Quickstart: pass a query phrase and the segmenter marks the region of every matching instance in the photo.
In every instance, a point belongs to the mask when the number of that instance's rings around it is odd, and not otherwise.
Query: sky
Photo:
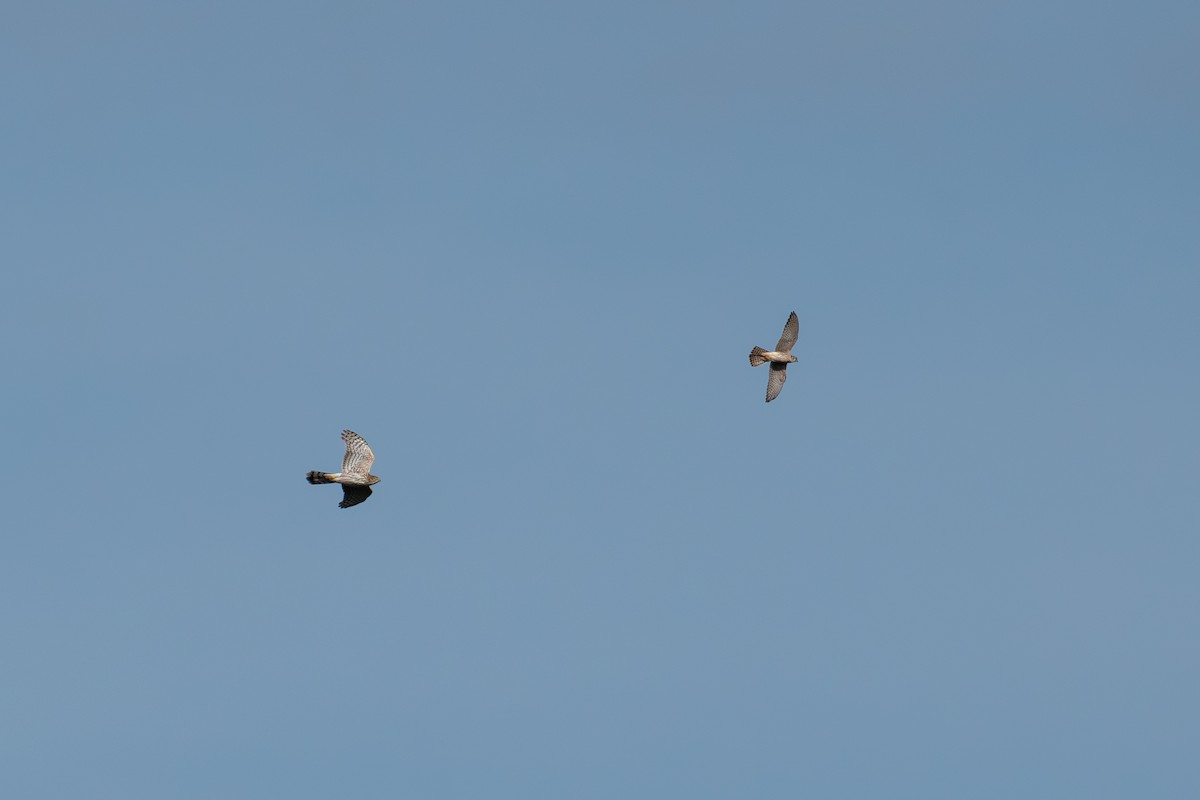
[[[1200,149],[1200,6],[1181,2],[666,2],[129,2],[10,3],[0,14],[0,234],[4,254],[0,322],[5,442],[0,547],[0,795],[23,798],[855,798],[1190,798],[1198,796],[1200,472]],[[381,481],[368,503],[342,511],[338,486],[308,486],[305,472],[340,468],[343,427],[370,441]],[[752,345],[771,347],[794,309],[801,334],[781,397],[765,405],[766,370],[747,364]]]

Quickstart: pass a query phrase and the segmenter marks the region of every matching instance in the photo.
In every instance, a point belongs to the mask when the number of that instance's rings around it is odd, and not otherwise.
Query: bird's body
[[[767,361],[779,363],[793,363],[797,361],[797,357],[790,354],[777,351],[766,351],[761,348],[756,347],[752,352],[752,356],[756,355]]]
[[[360,475],[337,473],[326,473],[313,471],[307,474],[309,482],[313,484],[336,483],[347,485],[372,485],[379,482],[378,476],[371,475],[364,477]]]
[[[347,508],[365,501],[372,493],[370,486],[380,482],[380,478],[369,473],[375,457],[372,450],[362,437],[350,430],[344,430],[341,435],[346,447],[342,472],[332,473],[310,471],[306,477],[310,484],[338,483],[342,485],[344,496],[339,508]]]
[[[786,369],[788,364],[799,360],[796,356],[790,355],[798,337],[798,318],[794,311],[790,315],[775,350],[769,351],[757,346],[753,348],[749,356],[751,366],[759,366],[765,363],[770,363],[770,370],[767,387],[766,402],[770,402],[778,396],[786,379]]]

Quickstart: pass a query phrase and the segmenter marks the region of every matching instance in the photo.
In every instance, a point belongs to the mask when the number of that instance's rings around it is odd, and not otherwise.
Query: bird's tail
[[[307,473],[307,481],[311,484],[322,484],[333,483],[335,482],[329,474],[316,471],[311,471]]]
[[[751,366],[755,367],[767,362],[768,359],[764,358],[762,354],[768,352],[759,346],[755,346],[750,353],[749,358]]]

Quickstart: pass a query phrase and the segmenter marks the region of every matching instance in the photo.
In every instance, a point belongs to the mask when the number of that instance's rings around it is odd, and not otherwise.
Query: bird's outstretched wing
[[[776,347],[776,352],[788,353],[796,343],[798,336],[798,319],[794,310],[790,315]]]
[[[339,503],[339,508],[348,508],[366,501],[372,493],[371,487],[364,485],[341,484],[344,496],[342,502]]]
[[[346,450],[343,463],[342,473],[359,475],[365,478],[369,473],[375,459],[373,452],[365,440],[353,431],[343,430],[342,437],[346,446]]]
[[[778,396],[786,380],[787,371],[786,373],[787,363],[773,362],[770,365],[770,370],[766,395],[766,402],[770,402]]]

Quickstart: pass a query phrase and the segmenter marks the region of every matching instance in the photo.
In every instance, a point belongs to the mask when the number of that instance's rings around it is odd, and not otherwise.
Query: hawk
[[[350,430],[343,430],[342,437],[346,447],[342,471],[338,473],[329,473],[310,471],[307,475],[307,479],[310,484],[341,483],[344,497],[338,508],[348,508],[366,501],[372,493],[370,486],[380,482],[380,478],[369,473],[375,457],[370,447],[362,437]]]
[[[774,351],[767,351],[755,345],[749,356],[751,366],[755,367],[770,362],[770,370],[766,394],[766,403],[774,400],[779,394],[785,382],[787,365],[798,361],[797,357],[790,355],[798,337],[798,319],[794,310],[790,315]]]

